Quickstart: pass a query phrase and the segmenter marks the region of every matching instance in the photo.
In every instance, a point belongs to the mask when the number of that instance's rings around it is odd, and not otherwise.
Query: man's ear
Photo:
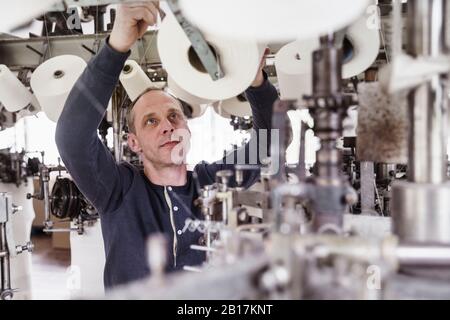
[[[136,153],[139,154],[142,152],[142,149],[136,135],[133,133],[128,133],[127,138],[128,145],[131,150]]]

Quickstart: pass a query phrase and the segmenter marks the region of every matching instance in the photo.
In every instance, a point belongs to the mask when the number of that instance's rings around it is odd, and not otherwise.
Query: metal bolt
[[[34,244],[32,242],[28,242],[26,245],[22,246],[16,246],[16,253],[19,254],[23,253],[23,252],[27,251],[31,253],[34,249]]]

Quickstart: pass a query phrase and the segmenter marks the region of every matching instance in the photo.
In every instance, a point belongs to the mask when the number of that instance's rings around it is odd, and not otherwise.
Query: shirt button
[[[181,235],[182,233],[181,229],[180,231],[179,229],[177,232],[178,235]]]
[[[204,236],[201,236],[198,240],[198,245],[202,246],[206,246],[206,240]]]
[[[170,191],[172,191],[172,187],[169,186],[167,189]]]
[[[178,211],[180,209],[176,206],[175,205],[173,209],[175,210],[173,211]]]

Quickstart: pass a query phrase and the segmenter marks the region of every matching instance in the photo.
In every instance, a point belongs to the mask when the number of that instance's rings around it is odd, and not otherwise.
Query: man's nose
[[[173,133],[175,129],[172,123],[167,119],[165,119],[162,123],[162,133],[165,134],[169,133]]]

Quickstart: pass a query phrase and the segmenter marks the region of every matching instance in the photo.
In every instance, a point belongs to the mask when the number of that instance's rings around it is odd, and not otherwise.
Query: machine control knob
[[[26,197],[29,201],[31,199],[35,199],[39,200],[39,195],[35,195],[30,193],[28,193],[27,192]]]

